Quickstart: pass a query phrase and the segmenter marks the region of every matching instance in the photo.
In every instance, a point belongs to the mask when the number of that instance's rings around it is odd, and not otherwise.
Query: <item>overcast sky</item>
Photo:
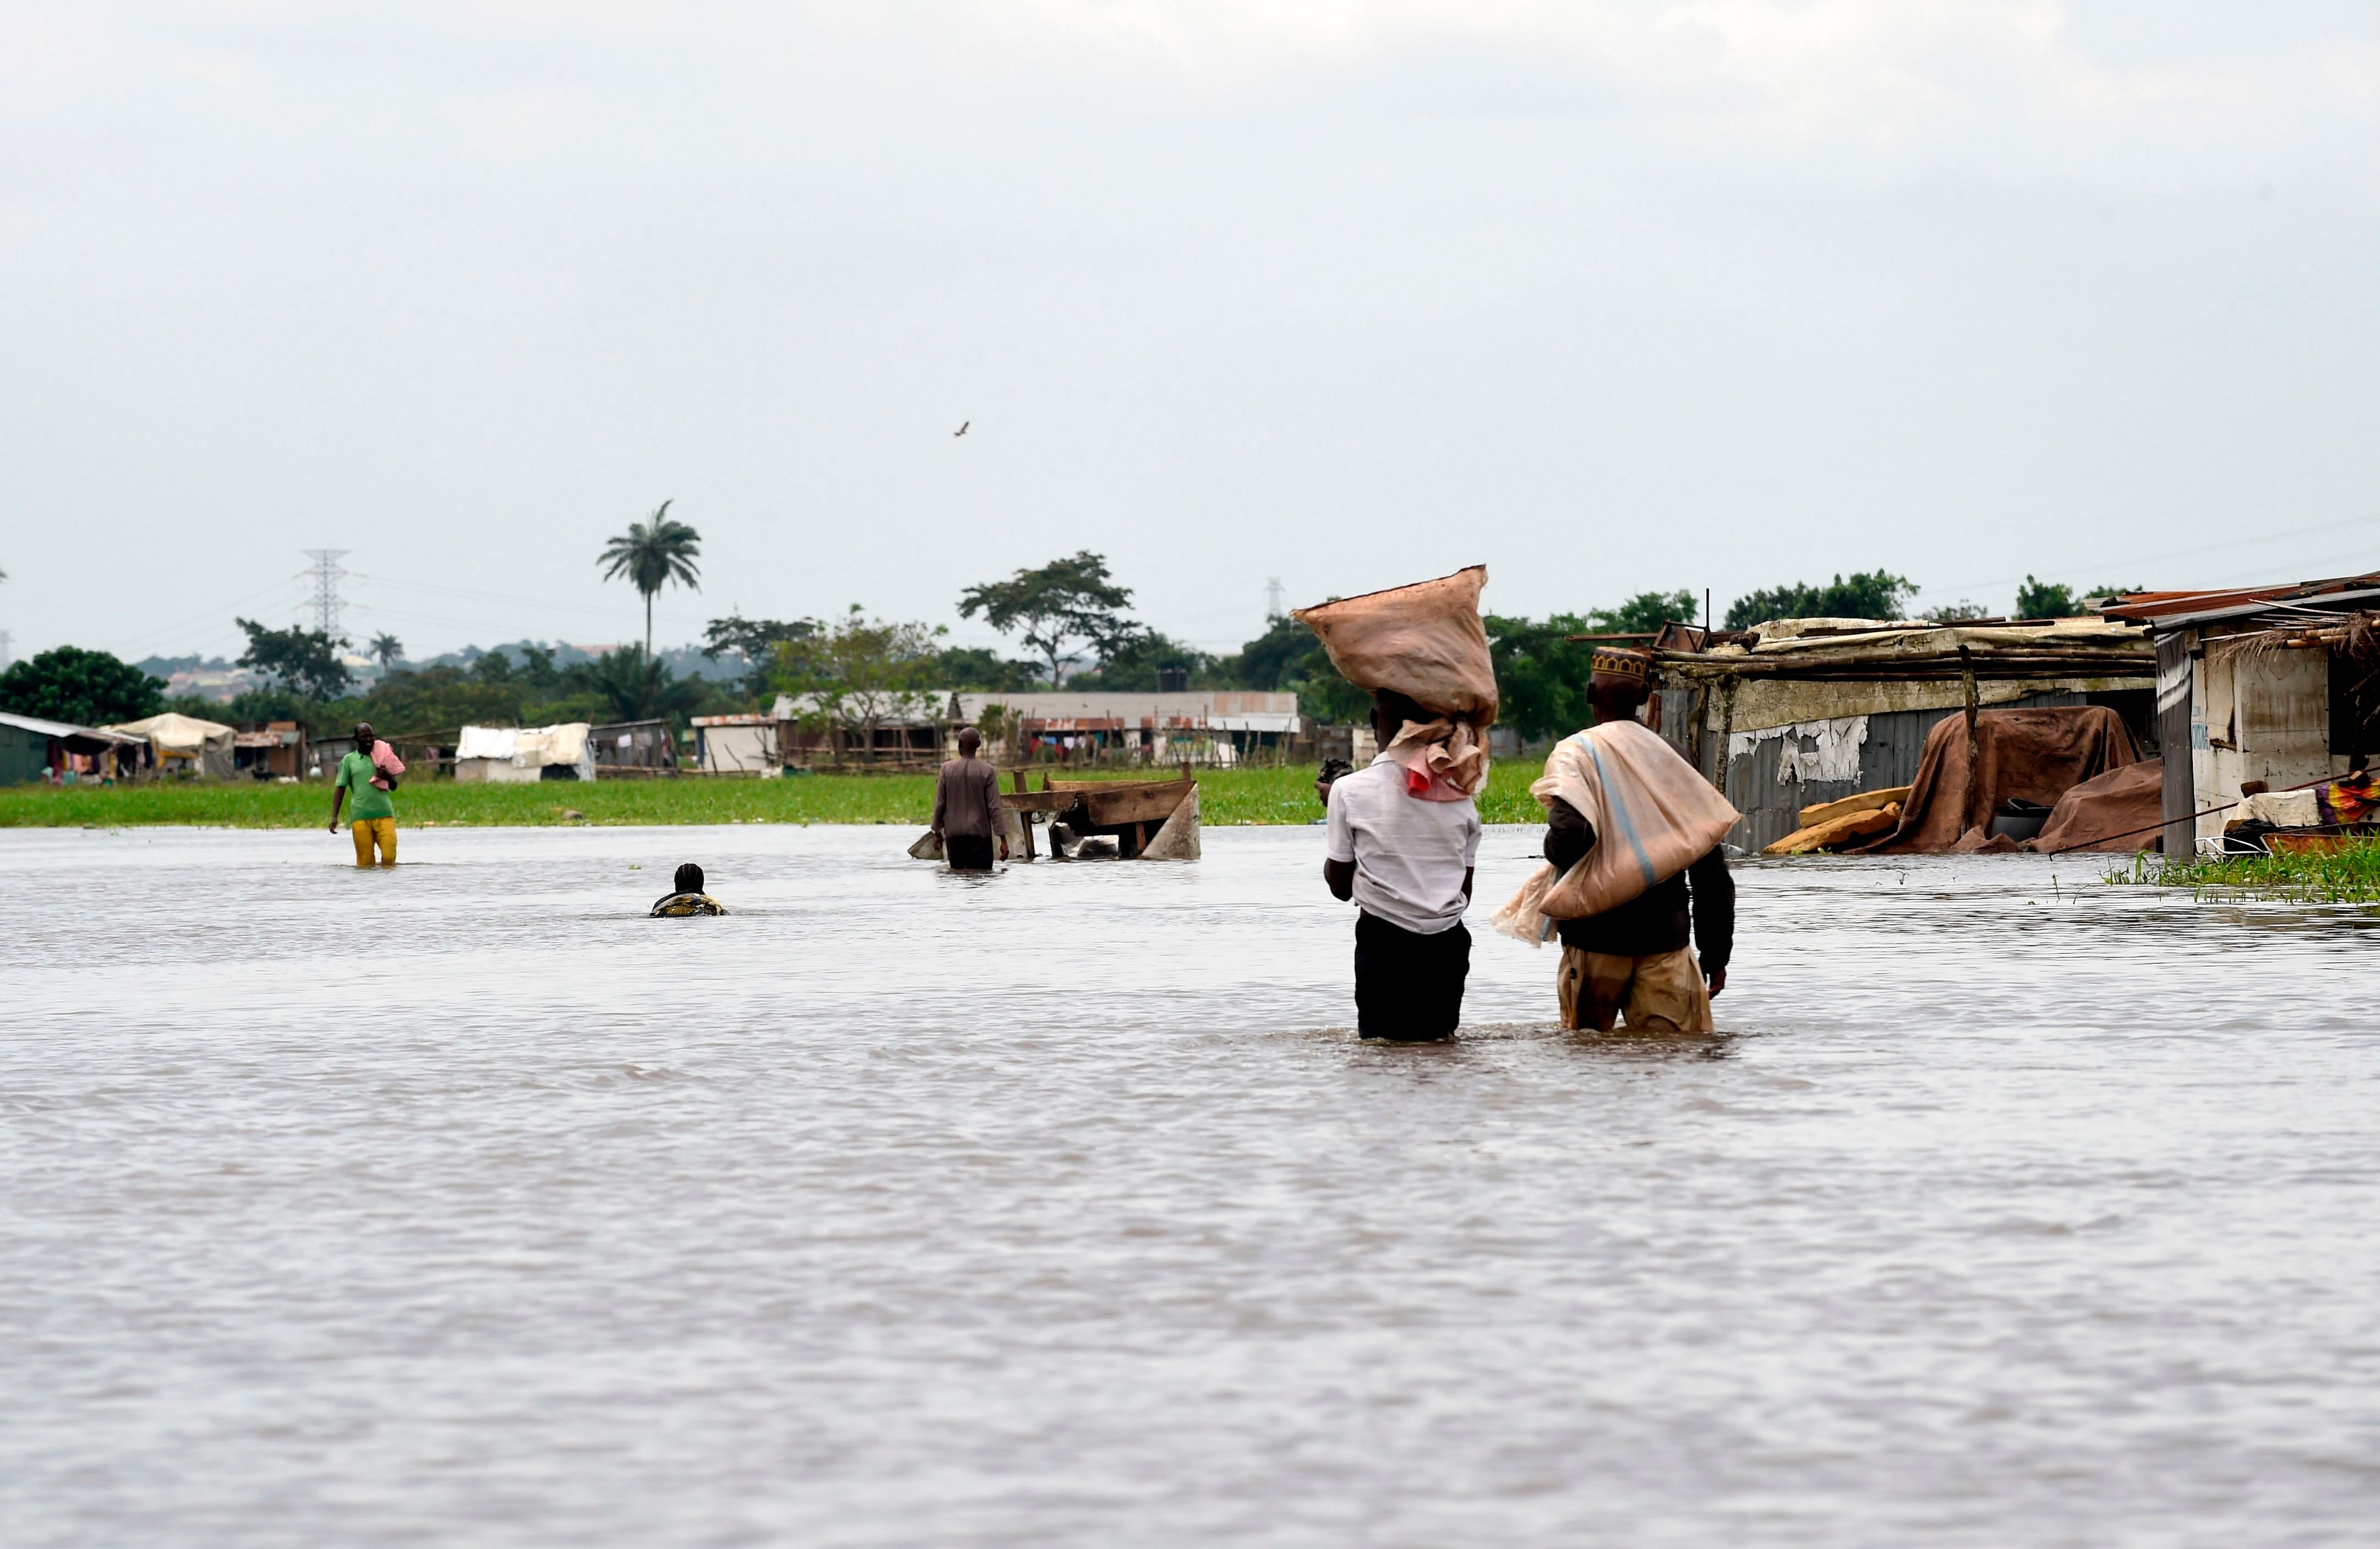
[[[594,567],[602,541],[665,499],[703,534],[703,591],[662,595],[659,639],[694,640],[707,617],[870,612],[951,623],[956,640],[991,640],[953,611],[962,587],[1084,548],[1107,554],[1149,624],[1213,650],[1259,631],[1270,577],[1293,605],[1488,563],[1494,612],[1582,610],[1647,588],[1742,591],[1876,566],[2000,609],[2026,571],[2083,586],[2220,584],[2380,567],[2380,8],[2366,0],[1653,0],[733,5],[589,3],[117,5],[87,0],[0,9],[1,620],[20,656],[55,644],[236,654],[235,616],[297,617],[304,547],[347,548],[351,633],[396,632],[415,655],[527,634],[588,643],[635,638],[638,599]]]

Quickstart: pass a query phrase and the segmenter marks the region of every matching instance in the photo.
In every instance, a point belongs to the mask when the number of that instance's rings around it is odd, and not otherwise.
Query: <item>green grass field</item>
[[[459,784],[447,780],[406,783],[396,796],[400,825],[536,826],[582,821],[602,824],[696,824],[760,822],[795,823],[890,823],[925,826],[932,805],[933,777],[927,774],[879,776],[817,774],[771,780],[695,778],[504,785]],[[319,827],[328,822],[331,794],[322,782],[290,786],[241,783],[167,783],[114,787],[22,786],[0,788],[0,827],[180,825],[274,828]],[[1314,766],[1198,772],[1202,821],[1213,825],[1305,823],[1322,815],[1313,792]],[[1480,801],[1482,817],[1492,823],[1542,821],[1527,787],[1543,772],[1540,762],[1497,764]]]
[[[2328,855],[2305,853],[2226,857],[2177,857],[2168,860],[2139,857],[2130,868],[2112,872],[2110,882],[2186,887],[2204,901],[2252,897],[2298,902],[2380,904],[2380,840],[2367,840]]]

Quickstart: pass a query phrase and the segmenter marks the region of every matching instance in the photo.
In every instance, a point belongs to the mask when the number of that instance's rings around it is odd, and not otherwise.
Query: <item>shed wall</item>
[[[1889,712],[1867,716],[1867,739],[1860,748],[1859,775],[1851,781],[1778,781],[1787,738],[1758,741],[1750,753],[1731,760],[1726,788],[1727,799],[1744,815],[1725,842],[1754,852],[1798,830],[1800,808],[1867,791],[1913,783],[1929,732],[1942,720],[1964,714],[1962,709]],[[2027,708],[2085,704],[2089,696],[2080,692],[2057,691],[2033,694],[1997,708]],[[1718,738],[1712,737],[1704,766],[1707,778],[1711,760],[1718,755]]]
[[[0,724],[0,786],[25,783],[43,778],[47,768],[49,738],[44,735],[20,726]]]

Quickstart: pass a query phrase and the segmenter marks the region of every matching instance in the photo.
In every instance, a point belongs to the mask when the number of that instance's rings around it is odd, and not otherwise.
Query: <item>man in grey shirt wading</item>
[[[1360,906],[1355,934],[1354,970],[1359,1036],[1404,1042],[1448,1038],[1458,1027],[1471,942],[1462,919],[1469,901],[1482,826],[1474,799],[1429,800],[1408,793],[1405,769],[1384,751],[1366,770],[1342,775],[1330,786],[1327,798],[1326,882],[1334,896]],[[1373,721],[1378,744],[1385,750],[1406,721],[1434,718],[1402,694],[1376,693]]]
[[[1000,859],[1007,860],[1008,852],[997,771],[990,762],[976,758],[982,738],[973,726],[961,730],[958,738],[959,759],[944,762],[940,769],[931,828],[941,840],[948,863],[953,870],[989,871],[993,867],[995,839]]]

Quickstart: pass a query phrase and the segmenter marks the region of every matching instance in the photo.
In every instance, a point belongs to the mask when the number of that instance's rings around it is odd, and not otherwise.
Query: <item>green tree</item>
[[[512,682],[492,682],[448,665],[394,673],[382,678],[356,707],[356,716],[369,721],[383,734],[413,736],[434,731],[455,730],[465,725],[518,726],[522,719],[523,697],[521,686]],[[342,736],[345,730],[334,717],[322,729]]]
[[[1208,676],[1217,686],[1297,693],[1300,714],[1330,725],[1353,724],[1369,714],[1369,696],[1345,680],[1330,662],[1318,637],[1305,626],[1285,616],[1273,616],[1264,634],[1245,643],[1239,652],[1217,660]]]
[[[161,712],[165,683],[105,652],[61,645],[13,665],[0,674],[0,711],[44,719],[93,726],[145,718]]]
[[[236,663],[264,674],[271,684],[311,701],[328,701],[338,697],[353,680],[350,673],[336,653],[348,642],[320,630],[309,630],[297,627],[276,630],[242,617],[236,621],[248,635],[249,646]]]
[[[874,730],[888,719],[934,714],[939,709],[930,677],[939,658],[938,640],[947,632],[940,626],[868,618],[856,604],[846,617],[822,632],[776,644],[775,686],[797,699],[796,719],[808,725],[862,734],[860,745],[872,750]]]
[[[1001,658],[995,651],[982,647],[945,647],[937,653],[931,674],[935,686],[961,690],[1012,693],[1035,691],[1045,687],[1036,664]]]
[[[652,601],[664,585],[673,581],[698,591],[699,534],[695,529],[666,516],[672,501],[664,500],[647,522],[632,522],[625,532],[610,540],[598,562],[606,579],[627,578],[643,597],[647,610],[643,657],[651,658]]]
[[[1594,647],[1590,643],[1571,641],[1572,634],[1646,631],[1605,628],[1620,621],[1633,624],[1639,619],[1603,610],[1588,617],[1556,614],[1542,621],[1496,616],[1485,617],[1500,703],[1498,719],[1526,738],[1564,735],[1591,724],[1587,692]],[[1675,617],[1674,609],[1661,614],[1662,621]],[[1657,592],[1644,597],[1670,601]]]
[[[1583,633],[1627,633],[1656,634],[1669,622],[1690,624],[1699,621],[1700,607],[1692,591],[1682,589],[1673,592],[1645,592],[1630,598],[1615,608],[1598,610],[1590,616],[1591,623],[1571,619],[1585,626],[1572,631]]]
[[[1768,591],[1759,591],[1738,599],[1728,611],[1724,626],[1732,631],[1779,619],[1819,617],[1843,617],[1891,620],[1900,618],[1916,589],[1912,580],[1880,570],[1846,577],[1838,572],[1831,583],[1821,586],[1796,583]]]
[[[404,658],[404,648],[401,641],[392,633],[383,631],[373,637],[367,651],[385,672]]]
[[[565,676],[569,682],[598,698],[616,720],[668,719],[676,724],[694,714],[701,697],[698,685],[675,676],[664,662],[623,647],[573,666]]]
[[[1061,686],[1064,664],[1077,644],[1087,645],[1101,663],[1121,652],[1143,633],[1143,628],[1126,616],[1133,592],[1112,581],[1103,555],[1085,551],[1033,570],[1019,570],[1009,579],[967,588],[962,594],[958,610],[962,618],[980,616],[999,633],[1011,633],[1047,660],[1050,685]]]
[[[1078,689],[1114,691],[1156,691],[1160,671],[1176,670],[1187,673],[1193,682],[1210,677],[1216,658],[1151,629],[1113,653],[1090,673],[1078,673],[1073,682]]]
[[[765,692],[775,660],[775,648],[780,642],[806,639],[817,634],[823,625],[817,619],[805,618],[784,621],[732,617],[710,620],[706,627],[702,655],[714,660],[732,653],[744,669],[746,692],[756,699]]]
[[[1284,615],[1270,616],[1265,634],[1245,643],[1238,653],[1219,659],[1213,670],[1225,686],[1265,691],[1281,690],[1306,675],[1316,659],[1328,664],[1318,640],[1307,627]]]
[[[2028,574],[2016,593],[2014,616],[2021,619],[2051,618],[2075,616],[2083,611],[2071,589],[2065,585],[2044,582]]]

